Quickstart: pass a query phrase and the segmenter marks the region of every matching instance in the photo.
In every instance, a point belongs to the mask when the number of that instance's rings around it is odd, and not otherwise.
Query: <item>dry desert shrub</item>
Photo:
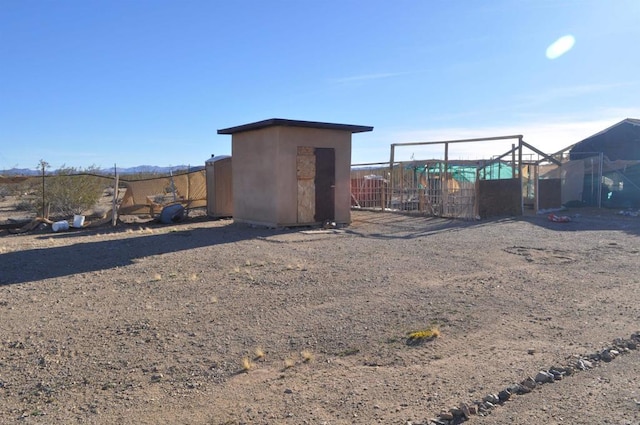
[[[314,356],[312,352],[310,350],[306,349],[300,353],[300,354],[302,358],[305,363],[311,362],[314,358]]]
[[[254,351],[254,359],[256,360],[260,360],[264,359],[265,355],[265,354],[264,350],[260,347],[257,347]]]
[[[253,362],[251,360],[248,356],[246,356],[242,358],[241,363],[241,370],[245,372],[247,372],[253,368],[254,366]]]
[[[44,188],[42,184],[34,184],[32,190],[33,195],[29,200],[35,210],[41,209],[43,198],[51,213],[55,216],[65,216],[82,213],[94,207],[102,195],[110,180],[99,175],[100,170],[95,166],[82,169],[63,166],[52,174],[45,175]]]

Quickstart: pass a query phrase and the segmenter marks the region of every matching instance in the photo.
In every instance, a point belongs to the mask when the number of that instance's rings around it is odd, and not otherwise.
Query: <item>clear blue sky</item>
[[[374,126],[374,132],[354,135],[352,163],[388,161],[390,143],[524,134],[525,140],[551,153],[631,116],[640,119],[640,0],[419,0],[413,1],[343,0],[207,1],[119,0],[0,0],[0,170],[13,167],[34,168],[42,158],[54,167],[69,166],[200,165],[212,154],[230,154],[231,136],[216,135],[218,129],[276,117]],[[557,39],[569,35],[575,37],[573,48],[553,60],[544,54]],[[431,153],[415,148],[399,151],[400,159],[429,157]],[[460,155],[469,157],[504,153],[498,145],[492,152],[466,151]]]

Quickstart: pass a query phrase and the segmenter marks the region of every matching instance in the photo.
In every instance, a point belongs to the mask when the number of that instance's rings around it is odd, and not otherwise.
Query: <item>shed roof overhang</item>
[[[233,127],[218,130],[216,134],[231,134],[277,126],[298,127],[347,131],[353,133],[367,132],[373,130],[373,126],[366,126],[343,124],[321,122],[305,121],[275,118],[265,120]]]

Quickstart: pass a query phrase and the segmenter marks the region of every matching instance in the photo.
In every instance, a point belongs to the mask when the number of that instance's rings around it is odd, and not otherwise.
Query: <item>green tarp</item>
[[[479,168],[479,175],[481,180],[488,180],[509,179],[513,178],[513,171],[512,166],[499,162],[487,166]],[[471,183],[475,182],[476,178],[477,167],[473,165],[463,165],[449,164],[446,169],[446,173],[450,175],[454,179],[461,182],[467,182]],[[443,161],[438,163],[429,163],[417,166],[411,165],[405,166],[405,169],[414,169],[417,173],[424,174],[428,174],[429,176],[438,175],[445,172],[445,166]]]

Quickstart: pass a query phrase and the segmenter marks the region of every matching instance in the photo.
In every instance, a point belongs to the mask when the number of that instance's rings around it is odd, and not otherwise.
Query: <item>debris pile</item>
[[[632,217],[636,217],[640,216],[640,210],[622,210],[617,213],[619,215]]]

